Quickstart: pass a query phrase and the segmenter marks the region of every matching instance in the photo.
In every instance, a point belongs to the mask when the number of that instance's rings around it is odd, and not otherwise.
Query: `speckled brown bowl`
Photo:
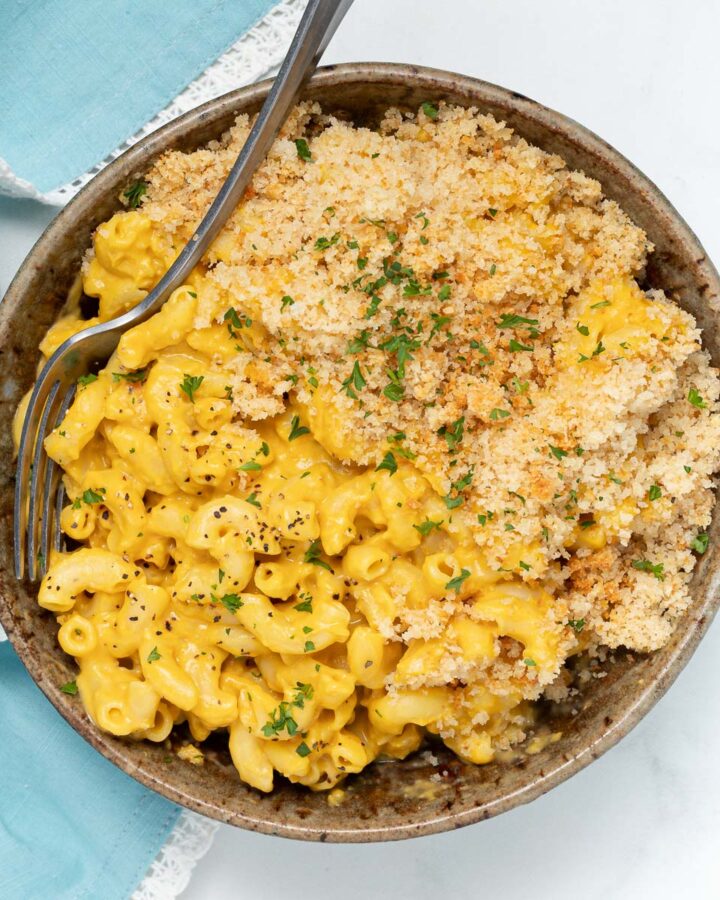
[[[174,801],[227,823],[270,834],[320,841],[370,841],[398,839],[461,827],[530,801],[577,772],[623,737],[664,693],[687,662],[715,612],[718,602],[717,514],[712,524],[710,547],[698,566],[692,585],[694,601],[668,646],[650,657],[618,656],[604,679],[593,681],[576,718],[565,718],[558,710],[547,710],[548,722],[563,738],[536,755],[519,755],[514,761],[477,767],[462,763],[443,750],[434,750],[447,773],[431,791],[418,790],[437,768],[420,755],[403,762],[379,762],[349,781],[347,799],[341,806],[329,806],[326,797],[281,781],[272,795],[262,795],[240,783],[220,740],[209,753],[205,766],[196,768],[173,757],[170,763],[165,747],[123,741],[97,731],[84,713],[78,699],[61,693],[58,686],[75,676],[72,661],[58,649],[54,617],[38,609],[33,584],[16,582],[12,574],[13,465],[11,461],[10,425],[15,406],[34,379],[38,343],[62,305],[94,228],[117,210],[120,190],[147,170],[157,155],[170,148],[193,149],[224,132],[238,112],[257,110],[269,87],[266,82],[225,95],[178,119],[140,142],[98,175],[54,220],[26,259],[0,307],[0,346],[2,351],[0,518],[0,620],[33,678],[69,723],[105,756],[135,778]],[[520,135],[600,180],[608,197],[616,199],[657,246],[648,266],[647,285],[663,289],[697,318],[715,365],[720,364],[719,276],[690,229],[655,186],[605,142],[576,123],[517,94],[464,76],[402,65],[352,64],[319,70],[304,95],[321,100],[325,108],[348,113],[358,122],[373,124],[387,106],[416,107],[423,101],[441,99],[482,109],[509,123]]]

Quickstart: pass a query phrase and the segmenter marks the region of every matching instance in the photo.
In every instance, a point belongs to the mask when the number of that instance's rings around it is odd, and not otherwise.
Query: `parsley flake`
[[[450,425],[441,427],[438,431],[438,435],[445,438],[448,448],[451,452],[455,452],[463,438],[465,417],[462,416]]]
[[[122,194],[127,201],[128,206],[132,209],[136,209],[140,205],[142,198],[147,192],[149,186],[147,182],[143,180],[138,180],[127,188]]]
[[[356,360],[350,375],[342,382],[341,391],[344,391],[347,396],[357,401],[358,397],[356,391],[360,391],[365,387],[367,383],[361,372],[359,362]]]
[[[658,564],[654,564],[645,559],[640,560],[633,560],[631,564],[634,569],[652,574],[659,580],[663,581],[665,577],[664,572],[664,566],[662,563]]]
[[[427,536],[432,530],[437,529],[443,524],[444,520],[434,521],[427,519],[418,525],[414,523],[413,527],[420,532],[423,537]]]
[[[189,399],[191,403],[195,403],[194,395],[201,385],[204,380],[204,376],[193,376],[186,373],[183,381],[180,386],[181,391],[185,393]]]
[[[707,408],[707,404],[702,397],[698,391],[695,387],[691,387],[689,391],[687,399],[693,406],[699,409]]]
[[[302,138],[294,140],[298,157],[305,161],[309,161],[312,159],[312,155],[306,140]]]
[[[458,594],[464,582],[471,574],[468,569],[462,568],[461,573],[453,578],[445,585],[446,589],[455,591]]]
[[[322,559],[320,555],[322,551],[320,539],[314,539],[311,543],[307,550],[305,552],[303,559],[305,563],[309,563],[323,568],[332,573],[333,569],[331,567],[326,561]]]
[[[292,441],[302,436],[310,433],[310,429],[300,424],[300,420],[298,415],[294,415],[291,420],[291,429],[288,436],[288,441]]]
[[[388,470],[391,476],[396,473],[398,467],[396,459],[394,455],[390,450],[385,455],[383,459],[376,468],[375,471]]]

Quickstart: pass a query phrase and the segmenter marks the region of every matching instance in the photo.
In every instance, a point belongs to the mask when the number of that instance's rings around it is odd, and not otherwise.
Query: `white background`
[[[288,900],[363,900],[392,897],[396,900],[438,900],[495,895],[507,900],[666,900],[689,897],[705,900],[720,898],[720,676],[720,627],[716,624],[669,694],[617,748],[547,796],[496,819],[453,833],[386,845],[312,845],[255,835],[222,826],[207,857],[198,866],[183,900]],[[713,0],[405,0],[357,0],[326,53],[326,62],[369,60],[413,62],[473,75],[515,89],[573,117],[602,135],[650,176],[690,222],[711,256],[720,263],[720,131],[718,105],[720,82],[720,3]],[[0,200],[0,294],[53,212],[34,203]]]

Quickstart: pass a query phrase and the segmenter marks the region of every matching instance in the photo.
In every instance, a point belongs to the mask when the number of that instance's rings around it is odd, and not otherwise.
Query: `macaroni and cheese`
[[[125,333],[105,369],[83,378],[65,419],[46,440],[47,453],[62,467],[68,502],[60,519],[68,547],[53,556],[39,592],[40,605],[58,615],[60,646],[78,662],[76,689],[95,724],[115,735],[162,742],[181,724],[194,743],[181,756],[202,764],[201,741],[222,729],[241,780],[269,792],[276,773],[313,789],[328,789],[382,755],[403,759],[433,734],[465,760],[484,764],[533,733],[536,700],[573,692],[567,661],[576,654],[623,645],[644,652],[663,646],[689,602],[688,583],[696,554],[705,551],[720,444],[719,385],[692,317],[663,294],[639,287],[649,243],[641,230],[588,178],[476,111],[427,102],[413,116],[390,109],[376,131],[328,116],[315,104],[298,105],[242,202],[202,263],[155,317]],[[75,331],[123,313],[147,294],[183,246],[214,196],[250,129],[243,115],[223,140],[192,153],[170,152],[122,196],[126,208],[98,228],[68,308],[40,345],[45,358]],[[94,318],[80,316],[80,294],[98,301]]]

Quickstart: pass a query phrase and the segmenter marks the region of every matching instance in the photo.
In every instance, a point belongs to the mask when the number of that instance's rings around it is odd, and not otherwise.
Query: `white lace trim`
[[[132,895],[131,900],[175,900],[185,889],[189,883],[195,864],[208,852],[219,823],[187,810],[183,810],[167,842],[160,850],[145,876]]]
[[[0,157],[0,194],[34,199],[52,205],[64,205],[97,173],[129,147],[161,126],[200,104],[229,91],[257,80],[281,63],[304,9],[307,0],[283,0],[237,41],[215,62],[168,105],[140,130],[129,138],[106,158],[72,182],[47,193],[40,192],[29,182],[16,176],[6,161]]]

